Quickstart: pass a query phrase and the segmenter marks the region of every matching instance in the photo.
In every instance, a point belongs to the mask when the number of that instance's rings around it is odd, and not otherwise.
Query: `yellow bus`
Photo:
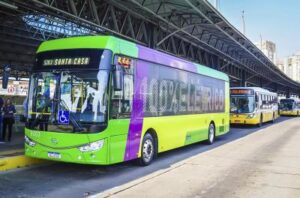
[[[256,87],[235,87],[230,89],[231,97],[231,105],[230,110],[231,108],[230,123],[233,124],[245,124],[262,126],[263,123],[271,121],[274,122],[274,120],[278,118],[278,110],[277,93],[274,93],[262,88]]]
[[[297,98],[289,98],[285,99],[281,99],[280,102],[279,111],[280,115],[290,115],[299,116],[300,114],[300,100]]]

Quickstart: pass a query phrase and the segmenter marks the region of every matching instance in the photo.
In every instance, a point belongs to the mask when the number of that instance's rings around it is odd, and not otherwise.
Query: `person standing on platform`
[[[3,135],[4,137],[4,133],[2,129],[3,121],[2,114],[2,110],[4,102],[1,96],[0,99],[0,139],[1,137],[0,142],[4,142]]]
[[[11,141],[12,131],[12,127],[15,121],[14,117],[14,113],[16,113],[16,110],[14,105],[12,104],[10,99],[7,99],[3,107],[3,126],[2,137],[5,142],[6,133],[6,129],[8,126],[8,139],[9,143]]]

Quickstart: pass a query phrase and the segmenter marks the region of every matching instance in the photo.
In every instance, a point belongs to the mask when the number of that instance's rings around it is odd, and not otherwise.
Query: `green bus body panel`
[[[138,54],[138,49],[136,45],[134,43],[124,40],[111,36],[85,36],[83,37],[73,37],[53,40],[47,41],[42,43],[39,47],[37,51],[37,53],[48,51],[58,50],[71,49],[107,49],[111,50],[115,54],[124,54],[132,57],[137,58]]]
[[[130,119],[108,120],[108,126],[102,133],[82,134],[36,131],[25,128],[25,134],[31,139],[37,143],[34,147],[26,145],[25,154],[28,156],[51,160],[48,156],[48,152],[59,152],[61,155],[61,159],[52,159],[54,160],[85,164],[112,164],[124,161],[127,139],[130,123]],[[219,113],[197,114],[155,117],[147,117],[143,118],[142,132],[140,142],[141,143],[145,132],[149,129],[154,129],[158,137],[158,151],[162,152],[207,139],[208,137],[208,126],[211,121],[215,122],[217,136],[229,132],[229,107],[230,103],[229,92],[229,79],[227,75],[216,70],[194,63],[197,73],[225,81],[225,113]],[[83,37],[74,37],[49,41],[42,43],[38,49],[37,53],[55,50],[92,48],[97,49],[109,49],[115,54],[121,54],[136,58],[138,58],[138,48],[136,44],[117,38],[110,36],[87,36]],[[81,152],[78,147],[101,139],[105,140],[103,146],[100,150],[92,152]],[[138,157],[141,157],[141,148],[139,148]],[[53,143],[54,138],[57,142]]]
[[[129,125],[129,119],[121,119],[117,120],[110,120],[108,126],[106,130],[100,133],[88,134],[80,134],[66,133],[54,132],[36,131],[25,128],[25,135],[29,137],[32,140],[37,143],[35,147],[26,146],[25,152],[27,156],[52,160],[47,156],[48,152],[59,152],[63,156],[59,160],[63,161],[80,163],[95,164],[110,164],[117,163],[123,161],[124,157],[125,150],[127,138],[128,129]],[[94,142],[102,139],[106,140],[104,141],[103,148],[98,151],[90,152],[80,152],[78,148],[80,146],[82,146],[90,142]],[[53,143],[53,139],[55,139],[57,143]]]
[[[197,72],[200,74],[214,78],[224,80],[224,81],[229,82],[229,76],[224,73],[214,69],[210,68],[209,67],[194,63],[194,64],[197,68]]]
[[[215,122],[216,128],[216,136],[218,136],[227,133],[229,130],[229,116],[224,113],[212,113],[210,114],[204,114],[188,115],[176,116],[154,117],[144,118],[143,132],[147,131],[147,129],[151,128],[155,130],[158,136],[159,148],[159,152],[162,152],[177,148],[189,144],[201,141],[208,139],[208,127],[211,121]]]

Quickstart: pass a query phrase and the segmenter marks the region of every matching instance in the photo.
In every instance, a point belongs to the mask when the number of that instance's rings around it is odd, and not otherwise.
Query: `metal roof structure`
[[[300,94],[300,84],[292,80],[283,73],[247,38],[234,27],[206,0],[62,0],[6,0],[0,2],[0,46],[0,64],[8,64],[15,65],[17,69],[23,69],[27,70],[32,66],[36,47],[41,41],[49,39],[77,35],[109,34],[118,36],[158,50],[200,63],[227,73],[231,78],[233,85],[248,85],[264,87],[277,92],[286,93]]]

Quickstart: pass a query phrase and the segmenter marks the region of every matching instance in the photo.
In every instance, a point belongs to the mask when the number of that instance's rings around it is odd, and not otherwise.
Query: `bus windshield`
[[[292,110],[294,107],[294,100],[288,99],[284,99],[280,100],[280,109],[283,110]]]
[[[232,96],[231,99],[231,108],[230,108],[232,113],[250,113],[254,112],[255,108],[255,101],[254,96]]]
[[[37,129],[47,131],[76,132],[93,132],[100,131],[102,126],[106,124],[107,114],[107,87],[109,74],[107,70],[74,71],[46,72],[33,73],[31,77],[29,97],[28,98],[28,127],[32,129]]]

